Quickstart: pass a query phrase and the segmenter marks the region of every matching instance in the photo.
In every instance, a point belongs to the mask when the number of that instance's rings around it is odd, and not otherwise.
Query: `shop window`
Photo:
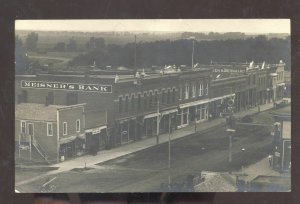
[[[53,124],[51,123],[47,123],[47,136],[53,136]]]
[[[21,121],[21,133],[25,134],[26,132],[26,121]]]
[[[63,135],[67,135],[67,122],[63,122]]]
[[[123,100],[121,95],[119,98],[119,113],[122,113],[123,109]]]
[[[76,132],[80,132],[80,119],[77,119],[76,122]]]

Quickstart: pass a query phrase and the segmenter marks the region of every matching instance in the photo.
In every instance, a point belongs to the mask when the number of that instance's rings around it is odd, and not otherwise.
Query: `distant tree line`
[[[89,50],[86,54],[82,54],[70,61],[69,66],[86,66],[91,65],[95,62],[98,67],[102,68],[106,66],[124,66],[130,68],[134,67],[135,46],[136,46],[136,62],[138,67],[145,67],[171,65],[191,65],[192,48],[193,40],[191,39],[184,39],[173,41],[167,40],[151,42],[140,42],[135,45],[134,43],[128,43],[122,46],[111,44],[106,45],[103,39],[99,39],[93,38],[87,44]],[[288,69],[290,66],[290,38],[281,39],[277,38],[268,39],[264,35],[245,39],[235,39],[204,41],[194,41],[194,63],[208,64],[212,61],[217,62],[249,62],[253,61],[258,62],[277,63],[282,59],[287,65]]]

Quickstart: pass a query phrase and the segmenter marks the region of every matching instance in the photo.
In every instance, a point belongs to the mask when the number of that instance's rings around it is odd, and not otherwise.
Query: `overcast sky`
[[[233,32],[256,33],[290,33],[290,19],[217,19],[207,19],[203,20],[199,19],[169,20],[127,20],[121,19],[123,20],[16,20],[15,25],[16,30],[34,30],[57,31],[81,31],[85,32],[102,31],[173,31],[179,31],[184,32],[188,31],[193,32]]]

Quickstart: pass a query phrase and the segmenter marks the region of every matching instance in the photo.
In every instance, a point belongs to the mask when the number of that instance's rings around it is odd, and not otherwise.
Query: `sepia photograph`
[[[70,20],[15,20],[15,152],[15,193],[111,193],[134,192],[291,192],[291,36],[289,19],[150,19]]]

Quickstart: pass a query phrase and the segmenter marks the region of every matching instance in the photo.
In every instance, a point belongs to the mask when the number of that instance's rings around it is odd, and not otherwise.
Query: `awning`
[[[281,84],[277,84],[277,86],[285,86],[285,83],[279,83]]]
[[[145,115],[144,118],[145,119],[156,117],[158,116],[158,113],[153,113],[151,114]]]
[[[100,133],[101,130],[107,128],[107,126],[106,125],[98,127],[85,130],[86,133],[91,132],[94,134]]]
[[[70,136],[66,138],[61,138],[59,141],[60,144],[65,144],[73,141],[78,137],[76,136]]]
[[[175,109],[171,109],[171,110],[162,111],[161,114],[161,116],[167,115],[171,113],[177,112],[179,110]]]
[[[230,97],[235,96],[235,92],[234,94],[225,95],[220,97],[213,98],[209,100],[210,102],[222,99]]]
[[[179,106],[180,108],[184,108],[192,106],[194,106],[207,103],[211,100],[208,99],[204,99],[206,100],[194,101],[189,103],[181,104]]]

